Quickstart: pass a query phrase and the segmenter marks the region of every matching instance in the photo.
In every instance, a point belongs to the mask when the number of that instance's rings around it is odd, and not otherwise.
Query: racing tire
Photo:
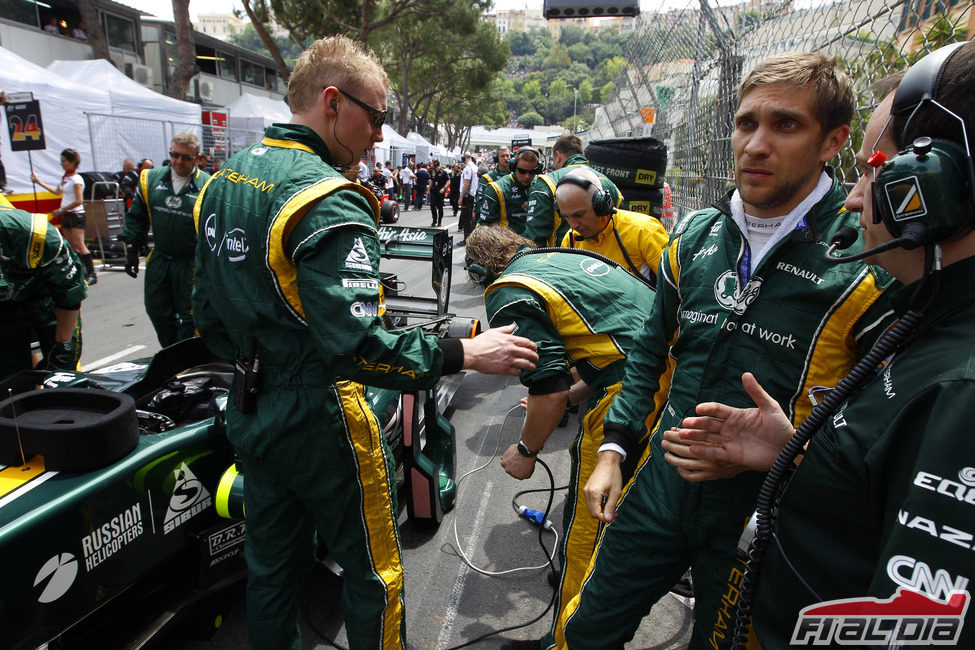
[[[620,209],[646,214],[658,220],[662,220],[664,194],[660,189],[648,189],[644,188],[638,189],[627,188],[620,191],[624,194]]]
[[[381,206],[380,213],[382,223],[390,224],[394,224],[398,222],[400,210],[400,206],[397,202],[390,200],[385,200]]]
[[[667,166],[667,146],[661,141],[652,137],[640,137],[598,140],[590,143],[585,150],[585,155],[592,168],[610,178],[626,196],[628,189],[662,188]]]
[[[19,467],[22,463],[20,449],[28,462],[35,455],[43,455],[46,470],[53,471],[84,472],[104,467],[120,459],[134,449],[138,441],[139,431],[134,399],[130,395],[97,389],[53,388],[20,394],[0,403],[0,463]]]

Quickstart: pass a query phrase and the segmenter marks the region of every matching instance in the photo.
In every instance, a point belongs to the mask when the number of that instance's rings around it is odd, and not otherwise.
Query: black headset
[[[579,187],[589,192],[593,209],[596,215],[600,217],[612,216],[614,209],[612,195],[599,184],[595,184],[580,174],[573,171],[559,179],[557,187],[567,184],[571,184]]]
[[[933,243],[952,238],[973,226],[972,216],[975,212],[975,174],[964,120],[937,102],[940,82],[946,65],[966,42],[961,42],[943,47],[925,57],[909,69],[896,90],[891,109],[892,117],[910,113],[899,139],[902,143],[907,130],[919,109],[927,103],[958,119],[965,146],[950,141],[920,136],[878,169],[872,191],[874,223],[883,222],[887,230],[895,237],[903,237],[910,226],[917,224],[923,226],[920,243]]]
[[[534,153],[537,159],[536,165],[534,169],[536,175],[542,173],[544,170],[544,165],[542,161],[542,155],[539,150],[531,146],[521,146],[513,156],[513,159],[516,165],[520,157],[525,152]]]
[[[467,261],[467,270],[469,278],[473,284],[486,288],[495,281],[499,275],[484,265],[476,263],[472,263],[468,257]]]

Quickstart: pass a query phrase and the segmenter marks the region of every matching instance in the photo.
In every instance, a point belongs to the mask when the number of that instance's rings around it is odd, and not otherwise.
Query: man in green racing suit
[[[695,620],[691,648],[727,647],[744,564],[736,556],[736,545],[764,477],[756,471],[705,483],[689,483],[665,461],[659,435],[690,414],[700,401],[749,402],[737,379],[745,369],[754,369],[793,422],[799,423],[811,412],[810,391],[833,386],[868,347],[890,310],[881,295],[891,279],[862,264],[832,265],[824,260],[825,244],[840,227],[857,224],[857,218],[844,210],[844,190],[825,165],[846,142],[854,103],[852,81],[830,60],[817,54],[782,54],[760,62],[742,83],[732,140],[737,188],[716,207],[691,214],[677,226],[661,261],[654,305],[638,343],[627,359],[623,387],[605,419],[606,444],[586,492],[591,511],[608,523],[580,594],[561,614],[567,647],[616,647],[632,636],[644,614],[691,567],[695,599]],[[644,458],[621,498],[622,480],[615,466],[625,457],[643,452]],[[647,417],[656,422],[650,445],[645,451],[637,443]],[[664,394],[659,379],[673,367],[670,390]]]
[[[469,236],[466,250],[469,273],[480,284],[486,284],[485,304],[492,327],[515,323],[519,333],[537,344],[540,356],[535,370],[521,375],[521,382],[528,388],[527,413],[519,444],[509,446],[500,462],[507,473],[520,481],[533,475],[536,457],[562,417],[567,402],[586,403],[579,431],[570,448],[571,470],[563,523],[564,532],[559,550],[562,571],[555,609],[578,592],[602,524],[590,515],[582,491],[596,463],[598,450],[603,441],[602,419],[619,390],[626,355],[641,332],[642,322],[654,302],[651,286],[619,266],[584,251],[547,252],[531,250],[533,242],[497,225],[479,227]],[[573,385],[569,367],[576,371],[580,379]],[[632,471],[636,457],[623,469]]]
[[[251,645],[256,648],[300,648],[297,595],[300,580],[312,562],[315,531],[344,571],[342,602],[350,648],[404,648],[403,572],[393,495],[395,484],[389,451],[358,382],[394,389],[417,390],[434,386],[440,376],[466,368],[512,375],[533,368],[534,344],[503,329],[491,330],[475,338],[442,340],[419,329],[389,333],[382,329],[379,276],[378,202],[365,187],[346,181],[338,171],[355,167],[363,153],[381,138],[388,80],[379,60],[359,44],[339,35],[317,41],[300,56],[288,84],[293,123],[269,126],[263,140],[229,159],[201,192],[195,211],[199,233],[192,315],[203,339],[220,358],[237,359],[241,369],[234,378],[235,398],[227,411],[228,435],[244,466],[248,532],[245,549],[248,566],[247,611]],[[257,373],[257,395],[247,389]]]

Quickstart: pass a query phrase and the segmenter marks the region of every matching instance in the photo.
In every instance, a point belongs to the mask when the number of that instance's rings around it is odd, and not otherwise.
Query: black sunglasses
[[[380,110],[374,107],[341,89],[337,89],[341,94],[368,112],[372,119],[374,127],[378,129],[382,127],[386,120],[388,110]]]
[[[516,172],[523,174],[530,175],[535,175],[539,172],[534,168],[530,169],[524,169],[516,166],[515,168]]]
[[[177,160],[181,160],[187,162],[195,160],[198,157],[195,155],[181,154],[171,151],[170,150],[169,155],[170,159]]]

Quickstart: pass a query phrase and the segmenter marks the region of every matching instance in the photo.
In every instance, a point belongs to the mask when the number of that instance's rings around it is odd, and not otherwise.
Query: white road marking
[[[444,616],[444,620],[436,645],[437,650],[444,650],[449,646],[448,642],[458,611],[460,601],[463,595],[467,577],[471,570],[466,563],[461,562],[459,569]],[[493,481],[488,481],[485,486],[484,493],[472,528],[464,552],[467,557],[473,556],[476,544],[480,537],[480,532],[493,488]]]
[[[83,370],[83,372],[90,372],[108,365],[113,362],[136,352],[147,347],[144,345],[133,345],[116,353],[90,363]]]

